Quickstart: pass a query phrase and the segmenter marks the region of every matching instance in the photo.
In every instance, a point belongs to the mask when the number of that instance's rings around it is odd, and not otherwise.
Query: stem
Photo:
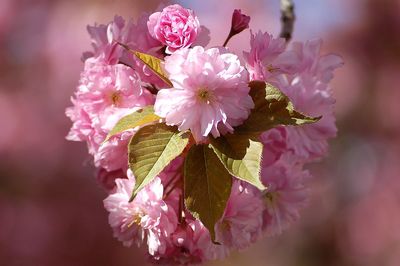
[[[231,38],[233,37],[232,31],[231,30],[225,41],[223,45],[223,47],[227,47],[226,46]]]
[[[177,188],[176,186],[179,181],[179,172],[172,177],[164,187],[165,187],[165,190],[164,199],[168,197],[173,190]]]
[[[128,45],[122,43],[116,40],[114,40],[117,44],[123,47],[123,48],[127,50],[131,50]]]
[[[184,210],[184,206],[183,191],[181,195],[180,194],[179,203],[179,213],[178,218],[180,225],[184,220],[183,214]]]
[[[150,84],[150,85],[144,87],[154,95],[157,95],[158,91],[158,90],[155,86],[154,84]]]
[[[280,36],[281,37],[286,39],[286,42],[289,42],[292,36],[293,31],[294,27],[295,17],[294,8],[294,4],[292,0],[280,0],[281,6],[281,20],[282,26]]]
[[[180,182],[181,188],[181,192],[179,206],[179,223],[182,224],[185,220],[185,214],[184,209],[185,211],[185,205],[184,201],[185,193],[184,174],[184,171],[182,166],[181,171],[181,173],[180,178],[181,176]]]

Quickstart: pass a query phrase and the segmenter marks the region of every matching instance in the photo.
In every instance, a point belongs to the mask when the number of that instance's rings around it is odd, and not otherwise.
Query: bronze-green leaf
[[[250,94],[256,106],[252,110],[247,120],[240,126],[235,129],[235,132],[262,132],[280,125],[299,125],[317,122],[322,117],[310,117],[296,111],[292,103],[285,94],[275,87],[262,81],[253,81],[249,83],[250,90]]]
[[[187,145],[189,140],[189,134],[178,132],[177,128],[168,126],[164,124],[155,124],[142,127],[132,138],[128,147],[128,152],[129,166],[133,173],[136,179],[136,182],[131,199],[132,201],[137,193],[150,182],[174,159],[181,154]]]
[[[142,53],[137,51],[133,51],[134,55],[146,65],[159,77],[170,87],[174,87],[172,83],[168,78],[161,66],[162,64],[162,60],[158,58],[148,54]]]
[[[186,158],[184,168],[184,199],[186,208],[190,211],[193,216],[201,221],[209,231],[213,242],[215,243],[215,224],[220,220],[223,215],[227,202],[229,198],[232,184],[232,178],[213,151],[205,145],[193,145],[189,151]]]
[[[124,131],[140,126],[141,126],[154,122],[158,121],[162,118],[154,114],[154,111],[153,106],[148,106],[141,109],[120,119],[114,127],[109,133],[104,141],[105,142],[107,141],[113,136],[123,132]]]
[[[255,186],[260,190],[264,190],[265,187],[260,180],[261,162],[263,147],[262,143],[251,139],[255,139],[255,136],[238,134],[228,134],[215,139],[211,138],[211,142],[210,146],[221,161],[230,174]]]

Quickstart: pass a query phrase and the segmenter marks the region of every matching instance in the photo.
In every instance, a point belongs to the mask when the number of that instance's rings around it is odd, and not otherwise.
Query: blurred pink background
[[[83,65],[80,58],[82,52],[91,48],[85,25],[109,22],[115,14],[136,18],[142,11],[153,12],[162,1],[116,0],[0,0],[0,258],[0,265],[59,265],[117,265],[146,265],[146,259],[137,248],[125,248],[113,237],[102,202],[106,195],[96,183],[93,169],[84,143],[66,142],[65,137],[71,124],[64,114],[76,85]],[[346,64],[336,74],[333,86],[337,100],[338,138],[331,142],[330,157],[310,167],[314,174],[313,197],[308,208],[303,211],[302,219],[281,236],[264,239],[244,252],[234,254],[227,260],[207,263],[207,265],[340,266],[400,266],[400,98],[400,0],[312,0],[304,1],[296,0],[297,17],[294,39],[303,41],[312,38],[320,37],[324,39],[324,52],[333,51],[343,56]],[[276,35],[280,29],[278,0],[237,0],[203,1],[186,0],[176,2],[195,10],[202,24],[211,29],[213,45],[222,44],[229,30],[231,13],[235,7],[252,17],[251,28],[266,30]],[[249,30],[232,40],[231,45],[237,53],[248,49]]]

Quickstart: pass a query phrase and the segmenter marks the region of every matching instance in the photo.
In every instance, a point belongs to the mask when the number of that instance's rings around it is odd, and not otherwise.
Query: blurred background
[[[141,251],[136,248],[125,248],[113,237],[102,202],[106,195],[96,183],[94,171],[84,143],[66,142],[65,137],[71,124],[64,114],[83,68],[81,53],[91,48],[86,28],[86,24],[108,23],[115,14],[136,18],[142,11],[153,12],[162,1],[150,0],[0,0],[0,265],[14,266],[49,265],[79,265],[116,266],[147,265]],[[329,157],[323,161],[310,167],[314,175],[313,196],[308,208],[303,211],[301,220],[280,236],[262,240],[244,252],[234,253],[225,261],[210,262],[206,265],[327,266],[400,266],[400,10],[400,0],[309,0],[305,1],[295,0],[297,20],[295,26],[294,39],[302,41],[318,37],[324,38],[324,52],[336,52],[345,58],[345,66],[337,71],[333,84],[337,104],[336,109],[339,137],[332,141]],[[211,30],[212,45],[222,44],[229,30],[231,14],[235,7],[252,17],[251,28],[265,30],[277,35],[280,29],[279,0],[200,0],[175,1],[195,11],[201,22]],[[231,46],[237,53],[248,49],[249,30],[232,40]]]

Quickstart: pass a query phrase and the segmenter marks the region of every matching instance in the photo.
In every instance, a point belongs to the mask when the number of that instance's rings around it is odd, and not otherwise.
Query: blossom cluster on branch
[[[333,110],[335,102],[329,84],[335,69],[343,64],[341,58],[332,54],[320,56],[321,40],[295,42],[288,46],[283,38],[275,38],[267,32],[251,32],[249,51],[237,56],[227,45],[230,38],[249,27],[250,18],[236,9],[233,14],[231,29],[224,46],[205,48],[209,40],[209,30],[201,24],[194,12],[179,5],[171,5],[156,13],[141,16],[136,23],[117,16],[107,25],[87,26],[94,51],[83,53],[84,66],[76,92],[65,114],[74,122],[66,139],[86,142],[97,169],[98,180],[108,193],[104,203],[114,235],[126,246],[147,244],[147,251],[151,262],[163,264],[193,264],[226,257],[231,250],[242,250],[262,237],[278,234],[299,218],[299,210],[307,203],[309,187],[307,182],[311,176],[304,165],[326,156],[329,139],[337,135]]]

